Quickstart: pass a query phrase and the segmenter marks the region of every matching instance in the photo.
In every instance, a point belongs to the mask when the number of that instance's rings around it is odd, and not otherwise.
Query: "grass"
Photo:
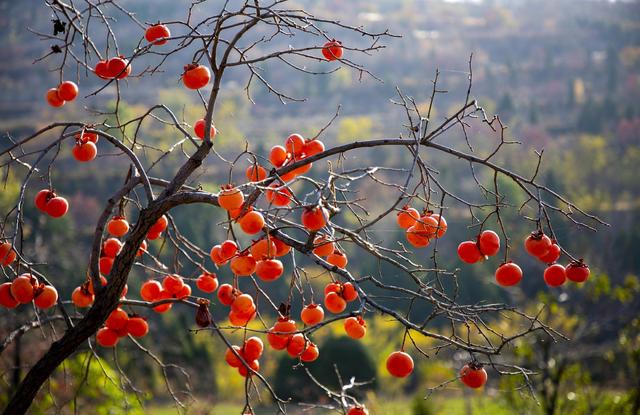
[[[431,401],[431,412],[424,412],[430,415],[465,415],[469,413],[476,415],[505,415],[513,413],[500,400],[488,397],[473,397],[469,401],[471,412],[467,412],[467,403],[463,398],[452,397],[450,398],[440,398]],[[376,402],[369,402],[367,405],[372,415],[414,415],[413,408],[413,402],[411,398],[399,400],[387,400],[381,399]],[[242,404],[221,403],[212,405],[196,405],[186,413],[190,415],[238,415],[242,409]],[[292,406],[288,407],[287,413],[294,415],[324,415],[337,413],[324,410],[303,411],[301,407]],[[178,413],[174,406],[155,406],[148,408],[147,412],[154,415],[174,415]],[[256,415],[277,414],[276,407],[255,407]]]

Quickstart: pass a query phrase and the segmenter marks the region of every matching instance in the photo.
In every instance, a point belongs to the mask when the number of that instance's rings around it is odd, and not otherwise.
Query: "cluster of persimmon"
[[[186,284],[181,276],[177,274],[169,274],[164,277],[161,284],[159,281],[152,279],[146,281],[141,285],[140,294],[142,299],[149,302],[158,302],[163,300],[176,299],[184,299],[190,296],[192,291],[190,285]],[[152,308],[159,313],[164,313],[168,311],[172,308],[172,302],[166,302]]]
[[[98,261],[101,283],[103,286],[107,285],[107,279],[103,276],[110,274],[115,259],[122,250],[123,244],[118,238],[127,234],[129,230],[129,224],[124,216],[114,216],[107,224],[107,232],[111,237],[107,238],[102,244],[99,261]],[[72,301],[76,307],[81,308],[89,307],[93,304],[95,297],[92,283],[90,278],[81,285],[75,288],[72,294]],[[149,234],[157,238],[166,227],[166,216],[164,221],[159,220],[154,226],[158,225],[158,229],[154,230],[154,234],[150,229]],[[146,252],[148,245],[144,239],[136,253],[136,257],[141,257]],[[120,297],[125,297],[127,291],[126,284]]]
[[[305,139],[299,134],[293,133],[284,141],[284,146],[280,145],[273,146],[270,151],[269,158],[272,165],[277,168],[281,168],[325,151],[325,146],[323,142],[316,138],[312,139]],[[280,178],[282,181],[287,182],[309,171],[312,167],[312,163],[306,163],[299,167],[281,175]]]
[[[94,73],[99,77],[103,79],[123,79],[130,75],[132,68],[130,62],[122,55],[114,58],[98,61],[94,68]],[[46,98],[49,104],[54,107],[60,107],[67,101],[75,99],[79,91],[77,86],[74,82],[68,81],[64,81],[56,88],[52,88],[47,91]],[[161,45],[167,42],[165,38],[170,36],[169,29],[164,25],[155,25],[147,29],[145,36],[147,40],[155,45]]]
[[[548,286],[555,287],[562,285],[568,279],[575,282],[585,282],[591,272],[582,259],[572,261],[565,267],[556,263],[561,254],[561,250],[557,243],[547,236],[541,229],[533,232],[524,239],[524,250],[530,255],[548,265],[543,274],[544,281]],[[475,241],[465,241],[459,244],[457,252],[460,259],[465,263],[473,264],[497,254],[500,249],[500,238],[493,230],[485,230],[479,234]],[[523,274],[522,269],[512,261],[507,261],[499,266],[495,273],[496,282],[500,285],[505,287],[514,286],[522,280]]]
[[[331,282],[324,287],[324,305],[329,311],[335,314],[343,312],[346,308],[348,302],[354,301],[358,298],[358,294],[354,286],[349,282],[344,283],[336,282]]]
[[[319,356],[319,350],[316,344],[312,342],[302,333],[297,333],[296,322],[287,316],[280,316],[274,325],[267,331],[267,340],[271,347],[276,350],[286,350],[290,357],[299,359],[304,362],[311,362],[316,360]]]
[[[109,315],[105,322],[105,326],[99,329],[96,335],[96,340],[99,345],[103,347],[114,347],[122,337],[129,335],[139,338],[143,337],[148,333],[149,329],[148,324],[143,317],[136,315],[129,315],[122,309],[118,307],[113,311]]]
[[[261,357],[264,350],[264,345],[262,341],[259,337],[253,336],[245,340],[242,347],[234,345],[230,348],[228,348],[225,354],[225,361],[230,367],[237,368],[240,375],[244,377],[248,376],[251,372],[247,368],[251,368],[254,372],[258,372],[260,368],[259,359]]]
[[[582,259],[576,260],[572,260],[566,267],[555,262],[560,258],[561,250],[557,243],[546,235],[540,230],[532,232],[525,240],[524,246],[527,253],[548,265],[543,274],[544,282],[551,287],[557,287],[562,285],[568,280],[579,283],[586,281],[590,273],[589,269]]]
[[[274,257],[280,257],[285,255],[290,251],[290,247],[273,236],[268,235],[256,241],[247,249],[240,251],[236,243],[231,240],[227,240],[213,247],[210,252],[211,259],[216,265],[220,266],[230,263],[230,270],[237,276],[249,276],[255,273],[262,281],[273,281],[279,278],[283,274],[284,270],[282,262]]]
[[[69,208],[68,201],[63,197],[57,195],[54,191],[47,189],[42,189],[36,195],[34,201],[35,205],[41,212],[45,213],[54,218],[58,218],[64,216],[67,212]]]
[[[122,216],[114,216],[107,224],[107,232],[112,236],[103,242],[99,262],[99,267],[100,273],[106,275],[110,274],[115,258],[120,252],[123,245],[119,238],[127,234],[129,230],[129,222]],[[141,247],[142,251],[146,250],[146,241],[144,241]]]
[[[314,244],[313,253],[318,256],[324,257],[327,262],[339,268],[344,269],[348,263],[348,259],[345,253],[344,253],[337,248],[335,243],[326,235],[317,235],[314,240]]]
[[[94,66],[94,73],[99,77],[103,79],[123,79],[127,77],[131,74],[132,68],[131,64],[123,55],[105,60],[101,60]]]
[[[500,238],[498,234],[492,230],[483,230],[477,237],[475,241],[465,241],[459,244],[457,251],[460,259],[467,264],[473,264],[487,259],[488,257],[496,255],[500,249]],[[500,265],[495,272],[495,278],[497,283],[504,287],[514,286],[521,281],[523,274],[521,268],[510,260]]]
[[[7,308],[15,308],[21,304],[27,304],[33,301],[34,305],[40,309],[47,309],[53,307],[56,303],[58,299],[58,295],[57,290],[53,286],[38,282],[37,278],[28,272],[17,277],[11,282],[7,282],[0,285],[0,305]]]
[[[46,99],[49,105],[53,107],[60,107],[64,105],[67,101],[71,101],[75,99],[79,91],[77,86],[74,82],[70,81],[64,81],[56,88],[52,88],[47,91],[46,95]]]
[[[447,228],[447,223],[444,217],[431,211],[427,210],[421,215],[418,210],[407,205],[403,207],[397,215],[397,223],[401,228],[406,229],[405,235],[409,243],[416,248],[428,247],[432,239],[443,237],[446,232]]]
[[[219,289],[217,295],[218,299],[223,305],[230,306],[230,311],[228,315],[229,321],[231,325],[241,327],[245,326],[257,316],[257,308],[253,298],[250,294],[242,293],[239,289],[235,288],[229,284],[222,284]]]
[[[97,143],[99,138],[96,133],[81,131],[75,135],[75,143],[72,149],[72,154],[75,159],[80,162],[87,162],[93,160],[97,155]]]

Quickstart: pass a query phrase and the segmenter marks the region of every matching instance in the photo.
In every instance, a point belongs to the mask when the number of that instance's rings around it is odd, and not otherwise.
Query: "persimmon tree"
[[[463,304],[460,299],[465,268],[496,255],[496,282],[504,287],[518,284],[523,277],[521,268],[510,260],[510,249],[524,239],[527,252],[549,265],[543,276],[549,287],[571,281],[582,282],[588,277],[588,267],[565,249],[554,233],[552,218],[592,230],[603,223],[537,179],[543,153],[536,153],[536,170],[526,173],[510,170],[498,161],[506,148],[515,145],[498,116],[491,116],[472,98],[472,65],[469,59],[469,87],[457,110],[441,119],[431,118],[434,105],[442,91],[435,73],[426,108],[398,89],[394,104],[403,110],[405,133],[397,137],[356,137],[344,144],[326,147],[321,136],[339,115],[339,110],[315,136],[306,138],[293,132],[267,154],[254,153],[251,142],[231,160],[215,151],[216,137],[226,133],[215,128],[216,110],[225,76],[244,77],[246,98],[252,101],[252,88],[262,87],[283,103],[302,100],[271,82],[262,65],[281,66],[305,76],[331,76],[338,68],[377,79],[362,61],[395,35],[389,31],[373,32],[359,26],[313,15],[283,0],[228,2],[214,5],[198,1],[185,8],[183,19],[161,23],[144,23],[117,1],[85,1],[44,3],[54,15],[54,35],[39,34],[56,45],[45,61],[54,63],[60,85],[42,93],[51,107],[58,107],[81,96],[101,96],[107,87],[115,87],[117,100],[108,122],[85,123],[79,111],[75,121],[54,122],[25,137],[9,137],[1,154],[3,168],[22,179],[16,206],[2,216],[0,253],[4,282],[0,287],[2,314],[32,303],[29,321],[12,331],[2,344],[2,351],[25,332],[46,324],[58,327],[48,349],[20,381],[4,413],[24,413],[54,370],[83,346],[109,348],[125,341],[142,348],[135,338],[150,335],[144,314],[170,312],[175,307],[192,307],[197,325],[224,343],[226,362],[246,378],[246,413],[252,413],[257,388],[267,388],[282,414],[290,403],[275,394],[258,363],[265,347],[286,351],[303,365],[316,359],[322,351],[313,341],[314,333],[328,325],[343,324],[346,334],[357,339],[367,335],[366,316],[379,314],[392,318],[405,329],[400,348],[387,358],[388,373],[402,378],[412,373],[415,359],[426,358],[446,349],[467,352],[469,362],[460,368],[460,381],[472,388],[481,387],[492,374],[531,374],[528,370],[498,358],[512,341],[538,331],[554,338],[562,335],[538,319],[510,305],[493,303]],[[86,280],[79,280],[70,298],[58,295],[53,279],[39,270],[40,265],[24,254],[24,248],[34,242],[24,237],[25,210],[35,206],[47,220],[55,220],[75,208],[54,187],[59,155],[70,151],[80,168],[108,151],[128,160],[130,166],[117,193],[105,195],[86,264]],[[152,82],[170,60],[185,59],[183,74],[173,74],[201,103],[202,119],[183,120],[163,104],[154,105],[138,117],[123,120],[118,109],[127,96],[126,84]],[[227,237],[201,247],[184,236],[172,218],[172,209],[188,204],[214,205],[226,211],[228,219],[219,225]],[[447,212],[453,205],[469,211],[469,240],[459,244],[457,269],[443,269],[437,260],[446,253],[438,252],[438,240],[447,237]],[[436,157],[467,162],[481,202],[469,201],[444,185],[429,159]],[[365,147],[384,152],[397,147],[411,156],[409,165],[372,165],[358,158],[359,167],[344,167],[344,156]],[[390,265],[407,284],[396,284],[378,275],[355,275],[349,271],[348,251],[358,251],[358,260]],[[174,132],[176,145],[159,151],[139,133],[142,122],[159,121]],[[368,413],[350,392],[358,383],[353,381],[336,391],[323,386],[337,411],[351,414]],[[212,192],[194,184],[206,161],[227,167],[229,183]],[[139,41],[133,50],[121,49],[111,23],[114,18],[125,19],[139,30]],[[406,241],[380,241],[374,230],[389,217],[406,233]],[[488,153],[474,151],[470,135],[481,128],[500,138]],[[531,226],[531,235],[511,235],[502,215],[508,209]],[[304,266],[313,264],[326,270],[323,294],[314,293]],[[497,316],[508,316],[519,330],[508,336],[494,330],[488,322]],[[501,179],[513,183],[526,202],[512,207],[500,188]],[[126,290],[132,268],[140,267],[148,276],[139,293]],[[290,279],[288,296],[281,299],[267,293],[271,280]],[[160,239],[176,251],[172,264],[158,256],[150,241]],[[181,162],[170,176],[156,177],[154,167],[173,157]],[[384,210],[374,212],[366,206],[373,193],[386,195]],[[213,320],[209,307],[229,308],[229,322]],[[441,138],[454,131],[467,142],[463,150]],[[219,282],[213,269],[230,266],[234,279]],[[340,42],[340,33],[353,33],[364,39],[357,46]],[[416,318],[410,311],[419,303],[428,304],[432,313]],[[432,350],[424,350],[415,344],[416,335],[435,340]],[[176,263],[187,263],[199,272],[194,275],[178,275]],[[101,77],[102,85],[94,90],[83,89],[83,79]],[[402,307],[389,307],[382,299],[387,295],[402,298]],[[241,331],[244,343],[232,344],[228,334]],[[479,173],[494,178],[489,186],[478,178]],[[303,308],[300,315],[290,314],[292,303]],[[566,268],[557,262],[562,254],[571,262]],[[241,280],[250,281],[251,289],[239,290]],[[286,39],[290,46],[278,49],[278,38]],[[355,194],[354,189],[367,186],[367,195]],[[279,257],[290,256],[291,266],[284,266]],[[78,71],[75,82],[68,79],[73,67]],[[259,321],[260,329],[246,327],[253,320]],[[372,287],[387,294],[371,295]],[[204,13],[205,7],[217,7],[215,12]]]

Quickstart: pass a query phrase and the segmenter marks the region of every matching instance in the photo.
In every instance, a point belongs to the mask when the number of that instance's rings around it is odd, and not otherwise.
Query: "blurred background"
[[[402,328],[380,316],[368,315],[369,334],[360,342],[347,339],[340,324],[314,334],[322,357],[308,367],[317,378],[334,387],[338,385],[332,365],[336,363],[343,378],[373,382],[357,391],[372,414],[639,414],[640,410],[640,105],[640,3],[633,1],[529,0],[444,1],[426,0],[296,1],[312,13],[377,30],[387,29],[403,38],[385,40],[385,48],[369,56],[356,56],[380,81],[343,68],[327,76],[294,75],[280,64],[264,65],[264,75],[275,85],[306,102],[283,105],[267,90],[255,84],[250,90],[254,105],[245,94],[247,72],[228,73],[214,118],[219,131],[215,148],[226,156],[239,153],[248,141],[252,150],[264,156],[293,132],[313,137],[341,106],[340,116],[322,136],[327,146],[362,138],[396,137],[404,133],[404,113],[389,101],[396,98],[396,86],[426,109],[436,69],[440,70],[440,86],[449,92],[438,97],[431,119],[440,120],[463,104],[468,84],[468,63],[473,53],[473,95],[489,114],[497,113],[508,127],[507,135],[523,143],[497,159],[507,167],[530,174],[536,165],[535,150],[545,149],[540,179],[612,226],[579,231],[560,217],[554,228],[562,245],[587,261],[593,271],[587,284],[548,289],[542,279],[543,266],[527,256],[519,242],[534,226],[512,212],[504,216],[516,246],[512,256],[525,270],[525,279],[516,290],[497,288],[492,276],[498,260],[471,267],[461,264],[454,253],[458,242],[474,237],[468,210],[450,201],[446,215],[450,230],[439,244],[440,265],[459,269],[461,302],[504,301],[535,314],[544,303],[543,318],[572,340],[554,342],[543,336],[522,338],[499,359],[535,370],[533,395],[520,376],[500,376],[489,368],[489,382],[483,391],[469,392],[456,381],[429,393],[430,389],[454,377],[469,355],[447,352],[417,360],[417,370],[406,380],[391,379],[384,368],[385,357],[402,342]],[[0,1],[0,149],[7,145],[6,133],[17,140],[56,120],[100,122],[114,118],[99,113],[115,109],[115,86],[55,110],[45,105],[44,92],[59,83],[56,54],[36,66],[33,61],[48,52],[53,43],[28,31],[51,33],[51,15],[46,7],[36,0]],[[68,198],[73,209],[64,219],[48,222],[27,205],[24,253],[40,262],[65,299],[83,281],[93,229],[105,200],[123,182],[128,166],[125,159],[109,153],[104,146],[97,161],[78,168],[68,149],[61,152],[52,176],[56,190]],[[152,414],[176,413],[159,366],[138,349],[122,342],[116,354],[100,351],[104,358],[99,364],[82,353],[67,362],[34,407],[34,413],[48,413],[68,402],[81,413],[142,413],[141,401]],[[244,380],[223,362],[224,345],[206,332],[194,333],[193,309],[174,307],[172,314],[148,315],[152,333],[141,342],[166,363],[180,363],[191,377],[169,368],[167,374],[177,394],[186,401],[189,388],[194,399],[188,413],[234,414],[243,406]],[[203,115],[197,97],[183,88],[178,78],[192,51],[169,58],[162,71],[140,79],[136,75],[160,58],[149,56],[135,63],[132,76],[120,85],[119,117],[124,120],[143,114],[149,106],[162,102],[190,125]],[[261,370],[281,396],[322,403],[327,398],[287,356],[267,351]],[[225,238],[220,209],[189,206],[171,212],[182,232],[205,250]],[[35,330],[0,356],[0,404],[6,399],[14,378],[40,355],[48,342]],[[465,162],[425,153],[445,184],[469,200],[483,200]],[[188,1],[119,1],[145,23],[183,19]],[[346,167],[368,165],[402,166],[410,156],[397,150],[360,150],[343,161]],[[159,122],[144,122],[140,135],[159,150],[169,148],[181,135]],[[144,30],[123,17],[111,23],[122,51],[132,52]],[[21,170],[3,170],[0,211],[7,212],[15,203],[20,184]],[[194,183],[211,190],[227,180],[227,168],[212,157]],[[83,96],[103,85],[93,74],[71,64],[64,77],[78,82]],[[497,135],[472,127],[470,137],[477,153],[496,145]],[[375,229],[380,240],[389,247],[404,236],[391,219]],[[0,338],[29,317],[0,309]],[[378,274],[378,264],[352,260],[348,269],[355,275]],[[153,170],[155,176],[168,178],[183,159],[171,157]],[[500,187],[515,207],[525,200],[511,182],[502,181]],[[268,286],[276,302],[286,299],[288,277]],[[464,139],[458,130],[444,136],[449,144],[466,150]],[[145,273],[137,269],[129,280],[129,292],[137,293]],[[89,372],[89,381],[74,398],[73,378]],[[326,274],[306,263],[306,272],[317,275],[318,290],[326,281]],[[384,196],[366,200],[372,212],[384,210]],[[337,35],[344,45],[362,45],[362,38]],[[385,279],[401,284],[393,269],[381,268]],[[498,318],[493,324],[505,333],[516,329]],[[205,2],[195,10],[203,16],[217,8]],[[221,283],[230,281],[229,269],[216,270]],[[222,321],[227,312],[214,304],[211,312]],[[432,251],[426,250],[415,255],[427,264]],[[402,309],[403,299],[388,299],[388,305]],[[266,393],[265,406],[257,413],[273,413]],[[27,198],[45,185],[35,180]],[[479,170],[479,180],[491,182],[492,176]],[[417,306],[412,313],[423,316],[429,309]],[[415,339],[422,348],[433,345],[426,339]],[[359,188],[366,197],[379,189]],[[355,220],[346,214],[340,220],[347,224]],[[131,384],[120,376],[119,369],[128,374]],[[243,181],[243,169],[237,170],[237,181]],[[180,272],[191,276],[196,270],[186,268]],[[146,391],[137,397],[132,387]]]

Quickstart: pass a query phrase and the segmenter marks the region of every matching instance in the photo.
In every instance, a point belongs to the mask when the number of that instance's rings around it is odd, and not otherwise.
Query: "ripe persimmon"
[[[99,60],[101,61],[97,62],[94,68],[94,73],[99,77],[103,79],[108,79],[110,78],[108,70],[108,61],[106,60]]]
[[[251,211],[246,214],[240,219],[239,223],[242,230],[247,234],[252,235],[260,232],[264,228],[265,223],[263,215],[259,212],[255,211]]]
[[[114,330],[107,327],[102,327],[104,328],[99,329],[96,335],[96,340],[99,345],[103,347],[114,347],[118,343],[119,339],[118,333]]]
[[[306,141],[304,146],[303,151],[307,157],[309,157],[322,152],[325,151],[325,146],[323,142],[317,139],[311,139],[313,140],[308,140]]]
[[[337,249],[335,249],[333,253],[329,255],[326,259],[327,262],[339,268],[344,269],[346,266],[348,262],[346,255]]]
[[[461,260],[466,263],[471,264],[475,263],[481,260],[483,256],[478,247],[477,243],[473,241],[464,241],[459,244],[457,250],[458,255]]]
[[[426,247],[430,244],[430,240],[428,236],[426,236],[424,230],[419,229],[415,224],[406,229],[405,235],[409,243],[416,248],[422,248]]]
[[[419,211],[414,208],[408,206],[404,206],[401,211],[397,215],[397,224],[402,228],[407,229],[414,225],[420,217]]]
[[[271,148],[269,159],[274,166],[278,168],[284,165],[288,158],[288,153],[284,146],[277,145]]]
[[[234,311],[230,311],[228,316],[230,324],[233,326],[243,327],[247,325],[250,321],[254,319],[256,315],[255,307],[246,313],[238,313]]]
[[[58,299],[58,295],[57,291],[54,286],[41,284],[34,290],[34,302],[35,306],[41,309],[47,309],[53,307],[56,303]]]
[[[113,266],[114,260],[114,258],[113,258],[105,256],[99,258],[99,269],[100,273],[106,275],[110,274],[111,271]]]
[[[576,261],[572,261],[566,268],[566,277],[571,281],[580,283],[586,281],[590,274],[590,270],[588,266],[584,262],[581,258],[580,260]]]
[[[182,299],[190,296],[192,292],[190,285],[189,285],[185,283],[179,291],[173,294],[174,299],[175,298]]]
[[[291,332],[292,333],[297,330],[295,322],[287,317],[280,317],[273,327],[268,331],[267,336],[267,340],[271,347],[277,350],[282,350],[286,348],[289,341],[292,336]]]
[[[495,278],[498,284],[502,286],[512,286],[518,284],[522,278],[523,274],[521,268],[516,264],[512,262],[508,262],[503,264],[496,270],[495,274]]]
[[[355,406],[353,407],[352,407],[348,410],[347,415],[369,415],[369,414],[368,410],[364,407],[360,406]]]
[[[334,39],[324,44],[322,49],[322,53],[326,60],[333,61],[339,59],[343,56],[343,48],[341,42]]]
[[[291,191],[284,185],[279,185],[274,183],[270,185],[268,190],[265,192],[265,196],[268,202],[276,206],[281,207],[288,206],[292,199]]]
[[[301,312],[301,321],[307,325],[310,326],[320,323],[324,318],[324,312],[323,308],[319,305],[314,303],[311,303],[303,308]]]
[[[164,313],[170,310],[171,309],[173,304],[170,302],[162,304],[161,304],[154,307],[153,310],[159,313]],[[173,295],[167,291],[162,289],[158,296],[154,301],[153,299],[154,302],[163,300],[172,299]]]
[[[139,337],[137,338],[144,337],[148,333],[149,329],[148,324],[144,318],[137,316],[133,316],[135,317],[130,317],[127,321],[125,328],[127,333],[134,337]]]
[[[222,284],[219,288],[217,293],[217,297],[222,304],[228,306],[232,304],[236,296],[236,290],[229,284]]]
[[[63,81],[57,88],[59,98],[65,101],[71,101],[75,99],[79,91],[78,86],[74,82],[70,81]]]
[[[141,298],[146,301],[153,302],[159,298],[160,294],[163,289],[162,285],[159,281],[155,280],[146,280],[142,285],[140,291]]]
[[[481,232],[478,238],[477,247],[482,255],[491,256],[497,254],[500,248],[500,238],[497,233],[491,230],[486,230]]]
[[[45,212],[50,216],[54,218],[58,218],[63,216],[67,213],[69,206],[68,201],[64,198],[59,196],[55,196],[48,201],[45,207]]]
[[[235,368],[241,367],[242,363],[239,357],[234,353],[233,353],[232,349],[235,350],[238,355],[242,356],[242,349],[238,346],[233,344],[232,348],[228,348],[225,353],[225,360],[228,365]]]
[[[119,79],[123,79],[127,77],[131,72],[132,68],[128,60],[123,57],[125,56],[120,56],[109,59],[107,63],[107,73],[109,78],[113,79],[115,78]]]
[[[11,290],[12,282],[7,282],[0,285],[0,305],[6,308],[10,308],[11,309],[16,307],[21,303],[14,298]]]
[[[0,265],[7,266],[14,262],[17,256],[17,255],[11,244],[9,242],[5,242],[0,244]]]
[[[310,341],[308,341],[305,349],[299,357],[304,362],[311,362],[317,360],[319,356],[319,350],[317,346],[317,345]]]
[[[94,295],[83,285],[75,288],[72,294],[71,298],[74,305],[79,308],[84,308],[88,307],[93,303],[94,299]]]
[[[563,285],[566,280],[566,274],[565,267],[560,264],[552,264],[545,269],[543,276],[545,282],[548,286],[553,287],[557,287]]]
[[[114,216],[107,224],[107,229],[108,233],[116,237],[121,237],[125,235],[129,230],[129,224],[127,220],[122,216]]]
[[[255,270],[257,265],[255,260],[252,255],[248,254],[244,254],[235,257],[231,260],[230,265],[231,270],[235,275],[240,276],[248,276],[252,274]]]
[[[253,244],[250,248],[250,252],[253,257],[258,261],[263,259],[272,258],[276,256],[277,248],[273,238],[269,237],[261,239]]]
[[[345,299],[335,292],[331,292],[326,294],[324,300],[325,307],[332,313],[337,314],[342,312],[346,309],[347,303]]]
[[[245,377],[253,374],[250,372],[244,364],[243,364],[238,367],[238,371],[241,376]],[[254,360],[252,361],[248,361],[247,364],[254,372],[258,372],[260,368],[260,365],[258,360]]]
[[[433,237],[440,238],[446,233],[448,227],[447,223],[444,217],[439,214],[435,213],[431,213],[429,217],[433,219],[435,222],[435,226],[434,230],[435,236]]]
[[[264,281],[273,281],[277,279],[282,275],[284,270],[282,262],[276,259],[265,259],[263,260],[257,261],[255,272],[260,279]]]
[[[293,334],[287,344],[287,353],[292,357],[299,357],[303,353],[306,348],[308,343],[308,339],[301,333]]]
[[[317,235],[314,240],[314,247],[313,252],[314,254],[322,257],[326,257],[334,253],[335,247],[334,243],[330,240],[328,236],[322,235]]]
[[[275,237],[271,237],[271,239],[276,246],[276,257],[280,257],[285,255],[289,253],[291,249],[291,247],[279,239]]]
[[[554,242],[553,242],[551,246],[545,255],[539,256],[538,259],[542,262],[547,264],[551,264],[558,260],[561,254],[561,250],[559,246]]]
[[[55,193],[47,189],[44,189],[39,191],[36,195],[34,199],[34,203],[37,208],[42,212],[46,212],[46,206],[48,202],[51,198],[55,197]]]
[[[109,238],[103,243],[101,255],[114,258],[119,254],[121,250],[123,245],[118,239],[114,238]]]
[[[326,222],[329,216],[328,211],[324,207],[318,206],[313,207],[309,207],[305,208],[302,214],[301,219],[301,223],[307,230],[312,231],[316,231],[322,229],[326,224]]]
[[[256,336],[252,336],[247,339],[244,344],[242,350],[242,355],[246,361],[250,361],[259,359],[262,355],[264,349],[264,345],[261,339]]]
[[[111,312],[105,322],[105,326],[113,330],[121,330],[125,328],[129,319],[128,315],[122,308],[117,308]]]
[[[14,299],[18,301],[19,303],[24,304],[28,303],[32,301],[34,297],[34,286],[38,285],[37,279],[30,274],[22,274],[14,279],[11,285],[11,293]]]
[[[473,363],[469,363],[462,367],[459,373],[460,379],[462,383],[471,388],[480,388],[486,383],[487,379],[487,374],[484,368],[481,366]]]
[[[147,252],[148,245],[145,239],[141,242],[141,244],[136,253],[136,257],[138,257],[143,256],[145,252]]]
[[[351,282],[347,282],[343,284],[342,283],[341,292],[341,296],[348,302],[355,301],[353,300],[357,299],[358,295],[357,291]]]
[[[198,119],[194,125],[194,132],[199,139],[204,140],[205,134],[205,128],[206,124],[204,119]],[[212,140],[215,138],[217,131],[213,123],[210,126],[210,139]]]
[[[231,240],[226,240],[220,244],[220,257],[225,261],[230,259],[234,256],[235,256],[238,251],[238,247],[235,241]]]
[[[47,101],[50,106],[55,107],[59,107],[64,106],[65,102],[59,95],[58,89],[56,88],[52,88],[47,91],[47,92],[45,96]]]
[[[263,180],[266,178],[267,174],[266,170],[261,165],[253,164],[246,168],[245,174],[248,180],[252,182],[258,182]]]
[[[207,293],[211,293],[215,291],[218,287],[218,281],[215,274],[207,272],[203,272],[196,280],[196,286],[202,291]]]
[[[75,159],[80,162],[87,162],[92,160],[96,158],[97,152],[97,146],[92,142],[88,141],[83,143],[80,142],[75,144],[72,149],[72,154]]]
[[[166,44],[168,40],[166,39],[171,36],[169,28],[166,25],[158,23],[147,28],[145,32],[145,39],[154,45],[158,46]]]
[[[217,245],[213,246],[210,252],[210,257],[213,262],[217,265],[222,265],[226,263],[227,261],[226,259],[222,258],[221,251],[221,245]]]
[[[185,65],[183,74],[182,75],[182,79],[185,86],[189,89],[199,89],[205,86],[209,83],[211,76],[209,68],[205,66],[198,64],[192,64]]]
[[[221,187],[221,190],[218,195],[218,202],[219,206],[228,211],[237,209],[241,207],[244,201],[244,195],[240,190],[229,184]]]
[[[241,294],[236,296],[231,306],[232,311],[242,314],[243,313],[247,313],[256,307],[255,306],[254,301],[252,296],[248,294]]]
[[[531,255],[535,257],[540,257],[546,255],[552,245],[551,239],[541,231],[534,231],[526,238],[524,242],[525,250]]]
[[[291,134],[285,141],[285,147],[288,153],[293,154],[291,155],[297,156],[303,153],[305,145],[305,139],[301,135],[297,134]]]
[[[162,215],[152,226],[149,231],[149,232],[161,234],[168,226],[168,219],[166,215]]]
[[[366,333],[366,323],[362,317],[358,316],[359,317],[350,317],[344,320],[344,329],[348,336],[355,339],[359,339],[363,337]]]
[[[410,355],[402,351],[395,351],[390,354],[387,359],[386,364],[387,371],[393,376],[402,378],[407,376],[412,373],[414,366],[413,360]]]
[[[162,282],[163,289],[171,294],[177,294],[181,292],[185,286],[184,281],[180,275],[174,274],[170,274],[165,276]]]

